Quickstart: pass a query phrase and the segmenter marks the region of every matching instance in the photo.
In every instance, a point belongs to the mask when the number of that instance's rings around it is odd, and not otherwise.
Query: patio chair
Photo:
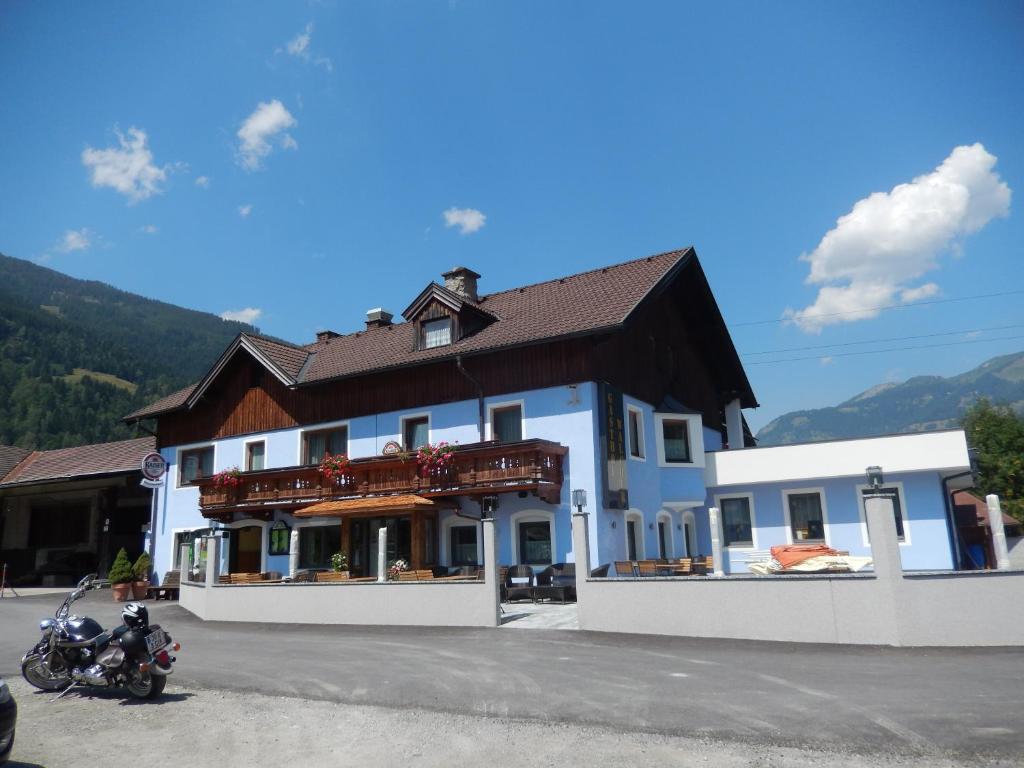
[[[598,567],[592,570],[590,576],[593,578],[607,578],[611,565],[607,563],[598,566]]]
[[[516,565],[509,568],[503,583],[504,587],[505,601],[510,602],[523,598],[534,600],[533,589],[534,577],[532,567],[525,565]]]
[[[636,576],[636,570],[634,562],[630,561],[615,561],[615,566],[616,576],[621,577],[632,577]]]
[[[652,577],[657,575],[657,563],[652,560],[642,560],[636,562],[637,570],[637,574],[641,577]]]

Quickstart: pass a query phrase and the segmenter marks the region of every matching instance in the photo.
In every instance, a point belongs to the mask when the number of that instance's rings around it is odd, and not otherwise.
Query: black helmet
[[[144,604],[137,602],[131,602],[126,605],[122,611],[122,620],[127,627],[134,629],[145,628],[148,624],[148,611]]]

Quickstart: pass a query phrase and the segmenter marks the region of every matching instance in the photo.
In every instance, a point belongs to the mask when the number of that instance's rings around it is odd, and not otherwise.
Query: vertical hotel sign
[[[601,442],[602,460],[602,498],[605,509],[629,509],[626,457],[624,412],[622,392],[603,381],[599,386],[599,438]]]

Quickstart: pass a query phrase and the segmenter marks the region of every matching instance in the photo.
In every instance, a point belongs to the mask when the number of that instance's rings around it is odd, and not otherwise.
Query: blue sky
[[[1024,349],[1024,293],[961,301],[949,299],[1024,290],[1019,263],[1024,234],[1016,193],[1024,188],[1024,3],[489,3],[453,2],[94,4],[6,3],[0,11],[0,251],[155,298],[216,313],[256,310],[262,331],[295,341],[309,341],[318,328],[355,331],[371,306],[400,312],[427,282],[457,263],[481,271],[486,292],[695,244],[740,353],[832,344],[847,346],[745,357],[762,408],[746,415],[755,429],[789,409],[834,404],[880,381],[963,371],[994,355]],[[949,346],[860,355],[843,353],[952,342]],[[877,339],[950,334],[882,344]],[[917,304],[878,313],[867,307]]]

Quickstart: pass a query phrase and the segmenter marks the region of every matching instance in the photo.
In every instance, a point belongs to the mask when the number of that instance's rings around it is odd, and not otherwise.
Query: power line
[[[1023,328],[1022,324],[943,332],[928,334],[898,337],[894,337],[829,344],[798,347],[741,353],[744,357],[757,355],[776,354],[780,353],[853,346],[878,343],[889,343],[893,342],[950,336],[971,333],[978,333]]]
[[[865,350],[852,352],[838,353],[831,355],[819,355],[771,360],[748,362],[744,365],[756,365],[777,364],[810,360],[820,360],[824,357],[837,357],[858,356],[900,351],[947,347],[979,343],[1024,339],[1024,335],[1016,335],[1018,336],[1001,337],[989,339],[978,339],[955,342],[948,342],[939,344],[915,345],[878,350]]]
[[[969,296],[885,305],[854,310],[813,315],[813,318],[824,318],[860,314],[871,312],[928,305],[948,303],[1024,294],[1024,289]],[[729,324],[732,328],[750,326],[789,322],[791,318],[783,317],[779,318],[742,322]]]

